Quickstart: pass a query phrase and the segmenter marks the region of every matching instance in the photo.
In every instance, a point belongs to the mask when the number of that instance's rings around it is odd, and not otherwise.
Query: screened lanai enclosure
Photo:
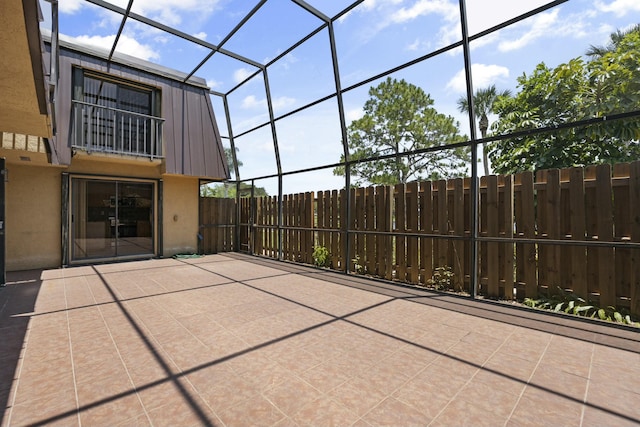
[[[42,1],[43,25],[77,43],[93,44],[183,72],[185,83],[195,76],[205,78],[232,172],[229,182],[201,182],[199,249],[202,253],[238,251],[285,261],[299,262],[403,284],[457,292],[463,295],[525,301],[560,301],[575,294],[594,307],[615,307],[618,312],[640,315],[640,76],[640,8],[617,1],[573,0],[564,1],[456,0],[353,1],[298,0],[153,2],[144,0]]]

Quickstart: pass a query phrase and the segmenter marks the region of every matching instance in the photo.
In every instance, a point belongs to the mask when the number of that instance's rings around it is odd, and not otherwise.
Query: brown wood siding
[[[228,177],[228,167],[207,89],[187,84],[141,70],[115,63],[109,64],[103,59],[62,47],[60,50],[58,94],[56,101],[57,131],[54,143],[58,156],[57,164],[70,165],[72,156],[70,134],[72,122],[72,68],[77,66],[157,88],[161,91],[161,116],[165,121],[163,131],[163,154],[165,158],[165,171],[169,174],[177,174],[214,179],[223,179]],[[50,45],[46,44],[45,63],[49,63]]]

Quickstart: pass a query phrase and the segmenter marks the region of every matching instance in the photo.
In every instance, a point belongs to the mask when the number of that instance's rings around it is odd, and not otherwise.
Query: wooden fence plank
[[[519,214],[516,218],[516,231],[519,237],[533,240],[536,236],[535,213],[535,202],[533,172],[526,171],[516,175],[517,180],[519,184],[519,196],[518,200]],[[516,249],[518,256],[517,260],[518,264],[516,271],[518,274],[518,279],[523,285],[523,296],[517,295],[518,298],[538,298],[538,283],[536,275],[537,269],[537,253],[535,244],[518,244]]]
[[[405,224],[406,216],[405,202],[406,200],[405,184],[399,184],[394,187],[394,213],[395,223],[394,232],[399,234],[394,235],[395,245],[395,278],[400,281],[405,282],[407,270],[406,247],[405,249],[406,238],[402,235],[406,230]]]
[[[631,222],[629,206],[630,202],[628,182],[628,178],[630,176],[630,167],[629,163],[620,163],[613,166],[613,178],[617,183],[620,178],[627,178],[622,182],[626,181],[627,185],[612,185],[613,199],[613,217],[614,241],[618,242],[630,240],[630,234]],[[624,248],[617,248],[615,251],[615,282],[616,307],[628,309],[630,305],[631,283],[631,250]]]
[[[598,238],[597,215],[597,204],[595,183],[596,175],[596,166],[589,166],[584,169],[585,187],[585,212],[586,234],[587,240],[595,240]],[[586,273],[587,274],[588,300],[592,300],[598,297],[599,290],[598,289],[598,249],[593,247],[586,247],[587,256]]]
[[[579,167],[575,167],[570,170],[569,184],[570,190],[569,205],[570,229],[571,239],[577,241],[585,241],[586,235],[585,199],[584,180],[584,169]],[[589,298],[588,292],[586,266],[587,263],[586,250],[585,246],[572,246],[570,250],[571,254],[570,268],[571,274],[571,288],[573,292],[585,299]]]
[[[629,197],[630,227],[630,241],[636,243],[640,243],[640,160],[630,164],[629,171],[629,187],[628,191]],[[630,280],[631,284],[630,295],[630,311],[640,316],[640,249],[631,249],[631,276]]]
[[[366,214],[365,212],[366,230],[369,232],[375,232],[376,228],[376,221],[375,217],[376,213],[375,209],[376,207],[375,190],[375,186],[368,186],[365,191],[365,206]],[[366,272],[374,272],[376,269],[376,263],[377,259],[376,252],[376,237],[372,234],[368,234],[366,240],[365,246],[366,258]]]
[[[342,218],[345,218],[340,209],[343,190],[340,191],[336,190],[331,191],[330,227],[339,231],[332,232],[331,246],[332,260],[332,264],[335,269],[339,269],[344,267],[344,261],[342,258],[342,233],[340,229],[342,225]]]
[[[561,215],[560,192],[560,171],[557,169],[549,169],[547,172],[545,191],[546,195],[546,228],[547,238],[552,239],[560,239],[560,219]],[[550,294],[556,294],[561,285],[560,266],[560,246],[556,245],[544,245],[546,254],[542,259],[545,265],[538,267],[544,269],[547,274],[547,284]]]
[[[426,234],[433,234],[433,206],[432,181],[424,181],[420,183],[419,198],[420,213],[419,222],[420,231]],[[433,238],[429,237],[421,237],[419,241],[420,259],[420,282],[425,286],[433,275]]]
[[[509,175],[501,177],[502,190],[500,228],[500,236],[507,238],[513,238],[514,227],[513,226],[514,217],[513,175]],[[513,299],[514,295],[514,243],[504,243],[499,246],[501,246],[500,263],[501,263],[500,282],[503,289],[500,294],[508,299]]]
[[[446,236],[449,232],[448,228],[447,189],[447,180],[439,180],[436,182],[437,194],[437,199],[434,200],[437,202],[437,218],[438,234]],[[449,241],[445,238],[439,238],[436,243],[434,249],[437,249],[435,260],[437,267],[449,267],[448,251]]]
[[[464,190],[462,178],[450,180],[451,186],[452,202],[449,214],[452,225],[453,236],[464,237],[465,233],[465,219],[466,213],[464,207]],[[457,291],[462,291],[465,287],[465,278],[464,261],[466,254],[464,241],[456,239],[451,241],[452,253],[452,270],[454,274],[454,286]]]
[[[406,227],[407,231],[411,233],[418,233],[418,217],[419,213],[418,208],[418,183],[414,181],[406,185],[407,194],[406,211],[407,222]],[[407,262],[409,273],[408,281],[414,284],[418,284],[420,268],[418,246],[418,237],[407,237]]]
[[[353,230],[360,232],[365,231],[365,217],[366,213],[365,208],[365,187],[360,187],[355,190],[355,202],[353,206],[355,210],[354,213],[354,219]],[[355,244],[355,252],[354,258],[357,257],[362,265],[366,265],[368,255],[365,251],[365,235],[361,233],[354,233],[353,237]]]
[[[598,241],[613,241],[613,221],[612,199],[611,168],[609,164],[604,164],[596,166],[596,186]],[[615,252],[613,248],[598,248],[598,288],[600,296],[600,306],[616,306],[615,287]]]
[[[486,180],[487,184],[486,190],[487,218],[487,227],[486,231],[488,237],[499,237],[498,180],[496,175],[488,175]],[[499,274],[500,270],[499,261],[499,243],[492,242],[488,242],[486,255],[487,261],[487,284],[486,295],[490,297],[499,297]]]
[[[384,186],[382,188],[383,202],[383,208],[382,212],[383,216],[383,225],[384,223],[383,231],[388,232],[392,231],[392,216],[393,204],[392,191],[390,187]],[[393,258],[394,254],[393,247],[393,239],[391,235],[387,234],[384,238],[384,251],[385,265],[384,278],[391,281],[393,278],[393,266],[395,261]]]

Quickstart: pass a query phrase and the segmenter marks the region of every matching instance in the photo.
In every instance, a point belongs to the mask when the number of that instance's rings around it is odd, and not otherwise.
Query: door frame
[[[160,252],[160,247],[162,227],[160,222],[162,217],[161,212],[162,208],[161,199],[161,180],[149,178],[73,173],[63,174],[62,197],[62,250],[63,248],[62,261],[62,265],[78,265],[138,259],[146,259],[159,256]],[[77,259],[73,259],[73,255],[74,233],[72,219],[73,213],[73,179],[84,179],[107,182],[120,182],[143,183],[152,184],[152,214],[153,224],[151,228],[152,234],[152,254],[123,255],[108,257]]]

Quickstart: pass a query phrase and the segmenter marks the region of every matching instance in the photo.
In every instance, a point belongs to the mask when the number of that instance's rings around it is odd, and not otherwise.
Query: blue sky
[[[516,77],[530,73],[540,61],[553,66],[583,54],[590,45],[606,45],[610,33],[640,23],[640,3],[636,0],[571,0],[561,5],[473,42],[471,53],[474,88],[481,88],[494,83],[499,89],[516,90]],[[339,61],[340,83],[344,88],[460,40],[459,3],[453,0],[366,0],[335,23],[336,47]],[[276,117],[335,92],[328,33],[325,29],[267,68],[274,110]],[[337,163],[342,151],[337,103],[334,98],[275,123],[284,172]],[[289,0],[269,0],[243,28],[226,41],[223,48],[259,63],[268,64],[290,46],[320,26],[322,22]],[[218,45],[256,4],[257,0],[134,0],[133,11],[206,41]],[[392,74],[423,88],[435,100],[435,109],[458,119],[462,134],[470,134],[468,118],[456,110],[456,100],[465,93],[462,50],[456,49]],[[189,72],[207,56],[207,49],[134,21],[127,21],[116,51],[183,71]],[[77,42],[110,49],[121,21],[119,15],[81,0],[60,0],[60,33]],[[233,133],[237,135],[268,120],[263,78],[260,74],[228,95]],[[472,35],[549,2],[540,0],[467,0],[469,27]],[[241,177],[248,178],[276,173],[271,131],[268,126],[236,139],[242,164]],[[255,67],[220,54],[215,54],[195,75],[205,79],[213,90],[225,93],[256,71]],[[284,193],[343,188],[343,180],[327,170],[284,177]],[[346,123],[361,116],[368,89],[375,81],[344,94]],[[344,0],[309,0],[309,4],[329,17],[335,16],[352,2]],[[212,100],[222,135],[229,135],[220,99],[213,95]],[[277,191],[275,179],[256,181],[274,195]],[[109,0],[113,4],[125,8],[128,0]],[[41,2],[45,17],[51,12],[48,3]],[[51,26],[48,17],[42,26]]]

